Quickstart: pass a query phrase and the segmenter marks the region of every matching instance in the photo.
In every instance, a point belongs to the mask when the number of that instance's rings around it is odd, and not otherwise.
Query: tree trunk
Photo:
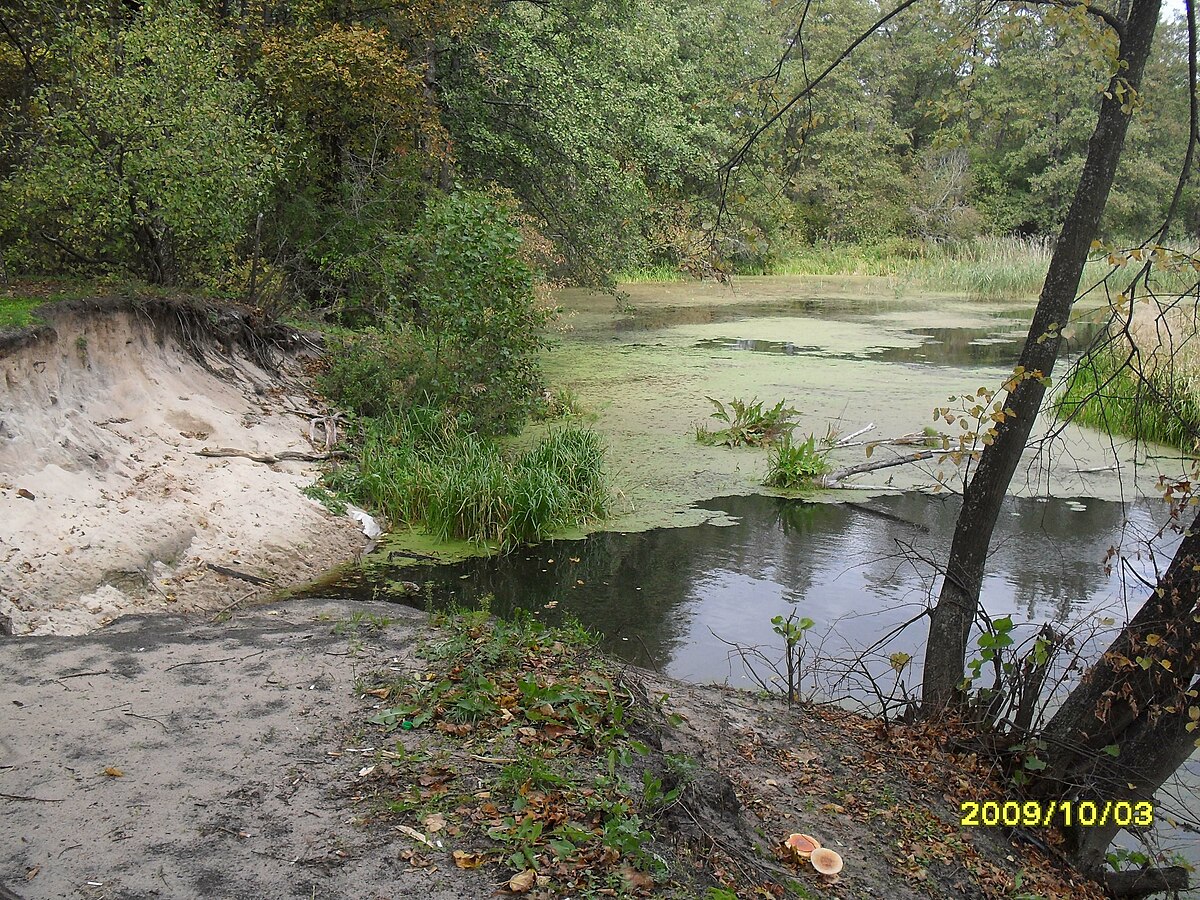
[[[1200,686],[1200,553],[1200,516],[1198,512],[1156,589],[1039,735],[1050,749],[1046,769],[1039,773],[1035,790],[1043,797],[1103,801],[1116,800],[1150,800],[1157,789],[1191,754],[1197,734],[1187,731],[1188,709],[1200,702],[1186,693]],[[1113,825],[1067,829],[1068,850],[1078,866],[1086,870],[1100,866],[1107,847],[1121,826]],[[1116,746],[1118,755],[1110,756],[1103,748]]]
[[[1159,15],[1160,0],[1135,0],[1120,40],[1120,67],[1103,102],[1073,202],[1064,222],[1019,362],[1025,374],[1007,395],[1004,405],[1015,413],[997,426],[996,441],[985,449],[965,492],[937,605],[932,611],[922,690],[924,714],[937,715],[954,702],[961,681],[969,635],[978,610],[979,596],[989,544],[1005,494],[1030,436],[1046,390],[1040,378],[1051,375],[1087,257],[1111,189],[1130,117],[1121,107],[1123,93],[1116,90],[1121,79],[1136,90],[1141,80]]]

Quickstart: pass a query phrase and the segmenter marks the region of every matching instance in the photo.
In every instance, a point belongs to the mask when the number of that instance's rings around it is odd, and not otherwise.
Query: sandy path
[[[90,636],[0,640],[0,806],[6,839],[0,842],[0,883],[26,898],[397,898],[451,900],[475,873],[417,870],[396,856],[409,842],[389,843],[354,826],[350,801],[359,768],[371,754],[357,753],[355,675],[386,664],[405,670],[423,615],[400,607],[377,608],[396,620],[380,638],[334,626],[363,607],[316,601],[253,609],[230,624],[189,626],[172,616],[132,617]],[[489,896],[494,889],[481,875],[476,896]]]

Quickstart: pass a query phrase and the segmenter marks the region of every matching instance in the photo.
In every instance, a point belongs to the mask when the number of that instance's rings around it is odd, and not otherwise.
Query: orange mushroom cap
[[[808,859],[813,851],[820,849],[821,845],[816,839],[809,835],[801,833],[793,833],[785,840],[785,845],[790,852],[799,859]]]
[[[824,875],[835,875],[842,870],[844,864],[841,856],[836,852],[827,848],[819,848],[810,854],[810,862],[817,871]]]

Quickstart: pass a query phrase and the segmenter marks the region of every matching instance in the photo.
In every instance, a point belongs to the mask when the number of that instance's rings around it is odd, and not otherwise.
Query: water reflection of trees
[[[732,620],[748,634],[761,635],[771,615],[790,605],[826,626],[833,624],[843,647],[862,646],[924,602],[937,574],[932,564],[949,544],[958,500],[907,493],[856,504],[814,504],[757,496],[723,498],[706,505],[739,519],[736,526],[708,525],[625,534],[600,532],[584,540],[551,542],[498,558],[471,560],[457,565],[408,569],[390,575],[424,583],[423,593],[437,604],[474,605],[489,594],[494,612],[506,616],[520,607],[551,623],[570,615],[606,636],[606,648],[640,664],[664,667],[686,641],[712,644],[712,671],[694,676],[720,678],[726,650],[695,617],[714,603],[738,606]],[[998,614],[1020,611],[1030,620],[1062,622],[1076,614],[1083,602],[1108,594],[1111,584],[1102,564],[1108,547],[1120,532],[1124,514],[1120,504],[1091,501],[1081,510],[1061,501],[1009,500],[1009,512],[997,532],[992,561],[994,576],[985,586],[984,607]],[[924,635],[913,635],[904,641],[912,651]],[[743,593],[730,592],[731,578]]]

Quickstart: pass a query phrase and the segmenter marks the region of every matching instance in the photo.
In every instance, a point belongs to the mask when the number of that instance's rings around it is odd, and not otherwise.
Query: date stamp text
[[[1053,825],[1064,827],[1101,827],[1109,825],[1147,827],[1153,823],[1154,805],[1147,801],[1082,801],[1055,800],[1046,802],[1032,801],[966,801],[961,803],[961,826],[1049,827]]]

